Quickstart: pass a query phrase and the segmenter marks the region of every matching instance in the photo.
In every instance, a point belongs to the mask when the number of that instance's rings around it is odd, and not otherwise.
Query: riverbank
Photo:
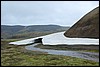
[[[72,57],[59,55],[53,55],[38,51],[30,51],[25,49],[25,46],[21,46],[13,45],[8,44],[8,43],[14,41],[18,41],[16,40],[2,40],[1,43],[1,66],[99,66],[99,62],[96,62],[92,61],[79,58]]]
[[[60,50],[66,50],[79,51],[92,52],[99,52],[99,45],[81,45],[83,44],[75,45],[63,45],[65,44],[57,45],[47,45],[39,44],[35,46],[33,47],[35,47],[43,49],[47,49]]]

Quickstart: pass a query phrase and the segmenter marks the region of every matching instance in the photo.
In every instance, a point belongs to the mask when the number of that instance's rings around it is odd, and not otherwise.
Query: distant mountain
[[[57,25],[37,25],[23,26],[17,25],[13,26],[5,25],[1,25],[1,38],[26,38],[33,37],[40,36],[48,34],[57,32],[62,31],[66,31],[64,30],[69,29],[69,27],[65,27]]]
[[[30,32],[34,31],[35,32],[46,32],[50,31],[53,32],[51,31],[61,30],[62,28],[62,30],[66,28],[67,27],[64,27],[56,25],[30,25],[32,26],[27,26],[25,27],[21,30],[18,32],[26,32],[24,31]]]
[[[99,38],[99,7],[98,7],[94,9],[81,18],[78,22],[74,24],[71,28],[67,30],[64,34],[66,37],[74,37],[85,38],[83,37],[88,38]]]
[[[5,33],[10,34],[14,34],[18,32],[19,31],[25,27],[23,26],[16,25],[14,26],[2,25],[1,26],[1,34],[2,32]]]

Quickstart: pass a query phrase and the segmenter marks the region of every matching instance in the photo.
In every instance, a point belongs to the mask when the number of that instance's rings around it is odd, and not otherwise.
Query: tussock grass
[[[7,44],[11,41],[10,40],[8,41],[9,40],[5,41],[7,40],[3,41],[5,40],[1,41],[1,49],[2,47],[1,54],[1,66],[99,66],[99,62],[96,62],[88,60],[78,58],[66,56],[58,55],[52,55],[45,53],[37,51],[31,51],[25,50],[24,46],[19,46],[11,45]]]

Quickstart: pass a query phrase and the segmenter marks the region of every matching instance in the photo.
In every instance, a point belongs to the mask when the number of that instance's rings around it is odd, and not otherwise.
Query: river
[[[14,42],[10,42],[9,44],[20,45],[24,45],[28,44],[33,43],[35,39],[42,38],[43,38],[42,43],[43,41],[43,45],[57,45],[61,44],[74,45],[80,44],[83,45],[92,45],[90,44],[95,45],[99,45],[99,39],[84,38],[69,38],[64,36],[63,34],[65,31],[64,32],[60,32],[47,35],[34,38],[27,39],[19,41]],[[54,50],[42,49],[34,47],[36,44],[37,46],[37,43],[32,45],[26,46],[24,47],[28,50],[34,50],[39,51],[48,52],[48,54],[63,55],[68,56],[81,58],[91,60],[98,62],[99,62],[99,53],[86,52],[72,51],[57,50]]]
[[[99,62],[99,53],[86,52],[76,51],[72,51],[58,50],[54,50],[42,49],[34,47],[35,45],[39,45],[37,44],[32,44],[34,45],[25,46],[25,49],[29,50],[33,50],[38,51],[47,52],[48,54],[61,55],[74,57],[81,58],[89,60],[93,60],[94,61]]]

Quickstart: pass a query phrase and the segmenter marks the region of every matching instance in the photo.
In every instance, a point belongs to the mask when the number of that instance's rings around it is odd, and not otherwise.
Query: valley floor
[[[1,66],[99,66],[99,62],[96,62],[88,60],[78,58],[66,56],[58,55],[53,55],[42,52],[36,51],[30,51],[25,49],[25,46],[21,46],[11,45],[7,44],[12,41],[17,41],[15,40],[1,40]]]
[[[45,45],[39,44],[35,46],[35,47],[43,49],[48,49],[61,50],[70,50],[79,51],[92,52],[99,52],[99,45],[85,45],[79,44],[81,45],[77,44],[79,45],[62,45],[64,44],[58,45]]]

